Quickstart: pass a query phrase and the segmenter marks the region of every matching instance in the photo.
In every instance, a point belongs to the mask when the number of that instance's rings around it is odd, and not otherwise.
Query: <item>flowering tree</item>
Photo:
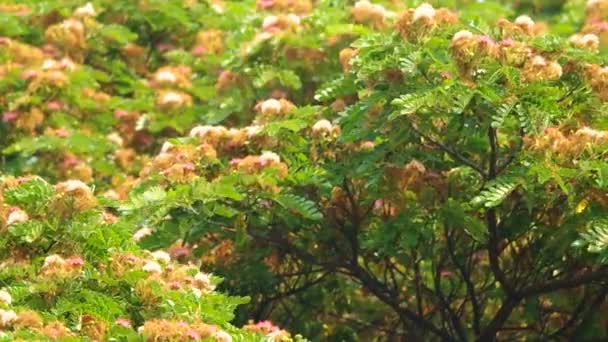
[[[109,1],[67,6],[54,0],[0,6],[2,59],[0,143],[3,147],[3,179],[0,218],[7,269],[0,272],[1,327],[17,338],[78,336],[96,339],[118,336],[156,340],[214,339],[219,340],[297,339],[267,319],[318,340],[410,340],[483,341],[533,339],[605,339],[607,323],[600,313],[606,306],[607,250],[605,151],[608,141],[604,115],[608,79],[604,64],[608,5],[605,1],[523,2],[514,10],[539,11],[541,22],[496,3],[459,2],[459,12],[438,5],[327,1]],[[225,278],[219,289],[252,299],[248,301],[215,292],[219,279],[207,271]]]

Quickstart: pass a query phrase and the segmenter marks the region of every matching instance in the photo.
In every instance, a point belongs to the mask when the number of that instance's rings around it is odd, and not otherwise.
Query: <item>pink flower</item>
[[[194,57],[199,57],[205,54],[207,51],[206,47],[201,45],[197,45],[199,46],[195,46],[192,50],[192,55],[196,56]]]
[[[62,166],[68,168],[73,167],[81,163],[81,162],[78,158],[74,157],[68,157],[63,160]]]
[[[37,76],[37,72],[35,70],[29,69],[25,71],[21,74],[21,77],[26,80],[30,80],[36,77]]]
[[[174,49],[175,48],[172,44],[166,43],[160,43],[156,45],[156,48],[161,52],[166,52]]]
[[[4,112],[2,117],[2,121],[6,123],[11,122],[17,119],[18,115],[16,112],[8,111],[6,112]]]
[[[477,39],[478,42],[484,44],[493,44],[494,42],[494,41],[491,37],[485,36],[479,36]]]
[[[185,171],[194,171],[195,169],[195,165],[191,163],[187,163],[183,165],[184,172]]]
[[[506,47],[511,46],[515,43],[514,42],[513,39],[509,38],[505,39],[501,41],[501,45]]]
[[[62,104],[60,102],[56,101],[48,101],[47,104],[47,109],[51,110],[52,111],[57,111],[61,109],[62,108]]]
[[[256,5],[258,8],[262,9],[266,9],[271,8],[274,6],[275,2],[274,0],[257,0]]]
[[[197,340],[199,340],[201,338],[198,332],[194,330],[190,330],[187,332],[187,336],[192,339]]]
[[[370,150],[374,148],[375,147],[375,143],[372,141],[365,141],[361,143],[361,148],[366,150]]]
[[[74,256],[67,259],[66,258],[66,262],[70,265],[75,266],[80,266],[84,265],[85,262],[83,258],[79,256]]]
[[[379,210],[377,209],[381,209],[384,205],[384,200],[382,199],[377,199],[374,203],[374,209]]]
[[[127,111],[121,110],[116,110],[114,113],[114,117],[117,119],[123,119],[129,116],[129,113]]]
[[[182,286],[181,285],[179,282],[174,281],[169,284],[169,288],[173,290],[177,290],[181,289]]]
[[[280,329],[271,322],[272,321],[264,320],[266,321],[261,321],[256,324],[257,327],[267,332],[273,332],[278,330]]]
[[[120,326],[129,328],[131,327],[131,323],[128,319],[124,318],[119,318],[115,320],[115,324]]]
[[[65,138],[69,136],[69,132],[65,128],[61,127],[63,128],[60,128],[55,131],[57,136],[63,138]]]
[[[595,23],[594,22],[593,27],[594,29],[600,31],[604,31],[608,30],[608,22],[606,21],[600,21]]]
[[[133,240],[137,242],[141,240],[143,238],[152,234],[152,230],[149,228],[147,226],[136,231],[133,236]]]

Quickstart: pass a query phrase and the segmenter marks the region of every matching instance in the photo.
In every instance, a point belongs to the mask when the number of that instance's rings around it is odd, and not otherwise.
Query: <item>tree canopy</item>
[[[608,0],[547,0],[512,3],[461,1],[413,2],[318,0],[199,1],[123,0],[73,1],[33,0],[0,3],[0,263],[0,340],[178,341],[197,340],[238,341],[404,341],[598,340],[608,338],[608,220],[608,123],[606,115],[608,95]]]

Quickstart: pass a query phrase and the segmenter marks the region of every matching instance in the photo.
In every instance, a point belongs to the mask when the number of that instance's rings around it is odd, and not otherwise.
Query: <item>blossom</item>
[[[387,13],[384,7],[377,4],[373,4],[366,0],[361,0],[356,2],[351,10],[351,13],[355,21],[361,23],[370,23],[378,25],[382,23]]]
[[[331,123],[327,120],[323,119],[318,121],[314,124],[312,128],[313,132],[318,133],[327,133],[331,132],[333,127]]]
[[[199,333],[195,330],[192,329],[188,331],[186,335],[190,338],[195,340],[199,340],[201,337]]]
[[[157,82],[164,83],[175,83],[177,80],[176,74],[171,71],[166,70],[162,71],[158,71],[154,76],[154,77]]]
[[[93,6],[90,2],[89,2],[84,5],[85,6],[80,7],[75,10],[74,15],[78,17],[92,16],[96,16],[97,14]]]
[[[189,134],[190,137],[200,137],[198,138],[205,137],[208,133],[215,134],[222,134],[226,132],[226,128],[222,126],[214,126],[207,125],[203,126],[197,126],[191,129],[191,130]]]
[[[0,302],[4,302],[6,304],[10,305],[12,302],[12,298],[10,294],[6,291],[4,290],[0,290]]]
[[[514,23],[519,26],[523,26],[525,28],[529,28],[533,27],[535,23],[534,22],[529,16],[525,15],[520,15],[522,16],[518,16],[515,20]]]
[[[152,273],[162,273],[162,269],[160,264],[158,262],[154,261],[148,261],[143,267],[142,269],[147,272]]]
[[[145,227],[138,230],[133,234],[132,239],[137,242],[141,240],[143,238],[152,234],[152,230],[150,228],[146,227]]]
[[[54,254],[46,257],[45,259],[42,267],[43,269],[48,268],[55,266],[60,266],[60,267],[66,264],[66,263],[65,259],[60,256],[56,254]]]
[[[129,328],[132,326],[130,320],[129,320],[125,318],[119,318],[115,320],[115,324],[120,326]]]
[[[370,150],[374,148],[375,147],[375,143],[372,141],[365,141],[360,144],[360,148],[364,150]]]
[[[473,34],[470,31],[466,30],[460,30],[462,31],[458,31],[454,36],[453,35],[452,42],[455,42],[464,39],[471,39],[473,38]]]
[[[75,266],[80,266],[84,265],[85,262],[83,258],[79,256],[73,256],[65,260],[68,265]]]
[[[218,342],[232,342],[232,338],[227,332],[220,330],[221,331],[217,331],[213,336]]]
[[[181,95],[179,93],[173,92],[167,92],[167,93],[163,95],[160,101],[163,105],[169,104],[173,104],[180,105],[184,102]]]
[[[119,146],[123,146],[124,142],[123,138],[121,137],[119,133],[115,132],[114,132],[107,135],[107,139],[113,143]]]
[[[2,121],[6,123],[11,122],[17,119],[18,118],[18,114],[16,112],[10,111],[6,111],[8,112],[4,112],[2,116]]]
[[[268,115],[279,114],[281,111],[281,104],[278,100],[274,99],[269,99],[262,102],[260,107],[261,111],[264,115]]]
[[[589,49],[594,51],[598,49],[600,43],[599,38],[597,35],[590,33],[584,35],[578,34],[571,36],[569,40],[571,44],[579,48]]]
[[[16,321],[18,317],[16,313],[12,310],[4,310],[0,309],[0,326],[5,327],[9,326],[10,325],[15,321]]]
[[[537,66],[546,66],[547,64],[546,60],[541,56],[536,56],[532,58],[531,63],[532,65]]]
[[[84,26],[81,21],[73,19],[65,19],[60,25],[60,27],[65,29],[68,30],[72,30],[72,29],[77,32],[83,32],[84,30]]]
[[[262,131],[263,127],[263,126],[256,125],[252,125],[244,128],[244,130],[248,138],[250,138],[257,135]]]
[[[157,260],[162,261],[167,263],[171,261],[171,257],[170,257],[169,253],[166,252],[162,250],[158,250],[154,252],[153,251],[152,256]]]
[[[89,187],[83,182],[79,180],[69,180],[62,183],[60,183],[64,186],[62,187],[65,191],[70,192],[81,190],[89,192],[91,191]]]
[[[28,214],[24,211],[20,209],[15,207],[16,208],[12,208],[9,210],[9,214],[7,218],[7,225],[10,225],[18,223],[27,221],[29,219]]]
[[[414,22],[418,20],[423,18],[427,19],[431,19],[435,16],[436,12],[432,5],[431,5],[427,3],[423,3],[415,9],[413,16],[413,20]]]
[[[263,164],[278,163],[280,163],[280,159],[279,155],[273,152],[268,151],[264,151],[260,156],[259,159]]]
[[[210,278],[208,274],[200,272],[195,275],[194,280],[195,282],[201,290],[212,291],[216,288],[214,284],[213,285]]]
[[[202,291],[200,289],[192,287],[194,288],[191,289],[193,293],[196,298],[200,298],[202,295]]]

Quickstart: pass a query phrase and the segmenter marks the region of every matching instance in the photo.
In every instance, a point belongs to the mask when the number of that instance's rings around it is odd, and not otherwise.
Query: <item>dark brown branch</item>
[[[441,143],[432,139],[427,135],[423,133],[419,130],[412,124],[409,125],[415,133],[440,149],[449,155],[454,159],[459,162],[470,167],[480,174],[485,180],[487,176],[485,171],[479,166],[464,156],[459,152]]]
[[[459,262],[455,253],[454,242],[451,235],[449,234],[447,224],[444,224],[444,233],[447,245],[447,249],[453,264],[457,267],[466,286],[467,292],[470,299],[472,308],[473,316],[473,330],[476,335],[480,333],[481,314],[475,287],[471,279],[470,274],[466,267]]]
[[[432,333],[444,341],[453,341],[455,340],[444,331],[438,328],[430,322],[404,306],[400,305],[398,297],[395,293],[393,293],[383,284],[369,274],[358,265],[350,265],[351,274],[355,277],[378,298],[391,307],[403,319],[411,322],[419,328],[424,331]]]
[[[458,316],[451,307],[450,301],[446,299],[441,289],[441,275],[442,261],[440,261],[435,269],[434,275],[433,277],[435,290],[435,294],[439,300],[441,307],[441,311],[447,313],[449,320],[444,319],[444,321],[449,321],[454,329],[456,333],[461,341],[467,341],[466,334],[463,327],[461,322]]]
[[[513,310],[517,305],[521,299],[513,298],[507,298],[502,305],[492,320],[477,338],[476,341],[481,342],[490,342],[495,340],[496,334],[502,327],[507,320]]]
[[[516,148],[512,150],[504,161],[499,165],[498,166],[496,171],[498,175],[499,174],[503,172],[515,159],[517,155],[521,150],[523,147],[525,131],[522,127],[519,132],[519,135],[520,139],[518,144]]]
[[[583,272],[571,277],[559,279],[532,286],[525,288],[520,291],[520,296],[526,297],[554,292],[560,290],[569,289],[592,283],[597,281],[608,280],[608,266],[604,266],[597,269]]]

